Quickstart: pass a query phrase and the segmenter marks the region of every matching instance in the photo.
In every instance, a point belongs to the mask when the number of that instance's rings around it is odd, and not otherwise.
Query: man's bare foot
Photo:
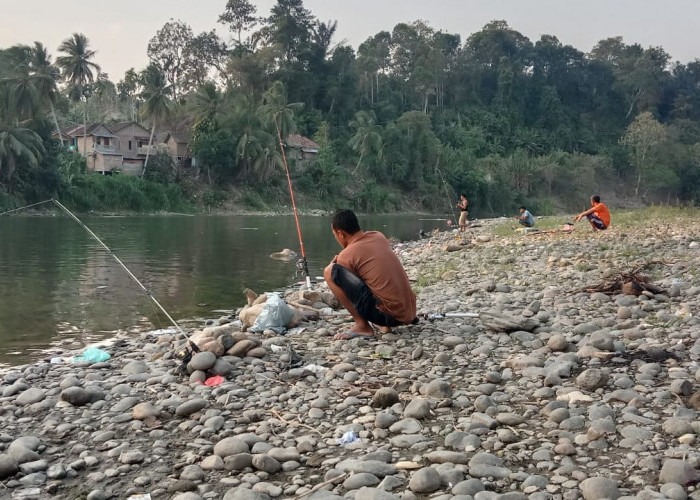
[[[374,339],[375,337],[374,332],[368,333],[361,333],[350,330],[343,332],[338,333],[332,337],[336,340],[350,340],[356,338]]]

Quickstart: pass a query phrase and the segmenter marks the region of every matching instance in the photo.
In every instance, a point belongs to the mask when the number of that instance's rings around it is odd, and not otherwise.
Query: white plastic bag
[[[290,321],[294,315],[294,311],[283,301],[277,293],[269,293],[266,301],[261,312],[250,329],[253,332],[261,332],[268,328],[279,334],[284,333],[286,326]]]

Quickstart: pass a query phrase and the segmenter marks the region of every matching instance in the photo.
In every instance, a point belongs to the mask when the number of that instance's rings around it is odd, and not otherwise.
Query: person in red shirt
[[[406,273],[400,261],[392,249],[388,240],[382,233],[375,231],[362,231],[355,214],[349,210],[339,210],[332,217],[331,229],[336,239],[343,249],[324,270],[324,278],[330,289],[342,306],[348,310],[356,324],[349,330],[336,335],[334,339],[343,340],[359,337],[375,337],[375,332],[372,325],[379,326],[382,332],[387,333],[392,327],[404,324],[414,324],[418,321],[416,315],[416,296],[412,290]]]
[[[596,195],[591,197],[591,208],[579,214],[574,219],[574,223],[580,220],[584,217],[586,217],[590,223],[593,231],[604,230],[609,227],[611,219],[610,213],[606,205],[600,201],[600,196]]]

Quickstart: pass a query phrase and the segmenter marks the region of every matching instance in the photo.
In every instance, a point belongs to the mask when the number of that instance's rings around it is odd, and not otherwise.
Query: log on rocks
[[[486,312],[479,313],[479,318],[484,325],[492,330],[501,332],[524,331],[532,332],[540,324],[536,319],[507,315],[502,313]]]

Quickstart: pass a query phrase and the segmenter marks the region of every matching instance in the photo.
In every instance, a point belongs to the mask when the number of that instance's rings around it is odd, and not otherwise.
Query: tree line
[[[108,181],[85,180],[80,159],[61,151],[48,137],[60,125],[140,119],[156,130],[186,130],[196,163],[189,171],[174,170],[161,158],[154,158],[145,179],[128,181],[141,192],[149,182],[168,187],[168,196],[214,206],[234,200],[257,209],[288,204],[280,142],[292,132],[311,138],[320,146],[315,161],[290,161],[291,177],[305,206],[332,208],[342,204],[363,211],[427,210],[448,211],[463,191],[478,216],[501,215],[524,203],[540,214],[580,208],[594,192],[618,205],[656,202],[697,203],[700,199],[700,61],[677,63],[661,48],[625,43],[620,36],[603,39],[587,54],[547,34],[533,42],[503,21],[494,21],[466,37],[436,29],[422,21],[402,23],[368,38],[356,49],[336,39],[337,21],[320,21],[298,0],[278,0],[265,16],[248,0],[227,0],[217,23],[225,35],[213,30],[196,34],[185,21],[170,20],[153,35],[146,49],[150,64],[141,70],[129,69],[115,85],[100,69],[86,37],[76,33],[61,43],[54,63],[43,44],[19,45],[0,50],[0,184],[5,197],[29,202],[48,193],[73,193],[78,200],[82,185]]]

